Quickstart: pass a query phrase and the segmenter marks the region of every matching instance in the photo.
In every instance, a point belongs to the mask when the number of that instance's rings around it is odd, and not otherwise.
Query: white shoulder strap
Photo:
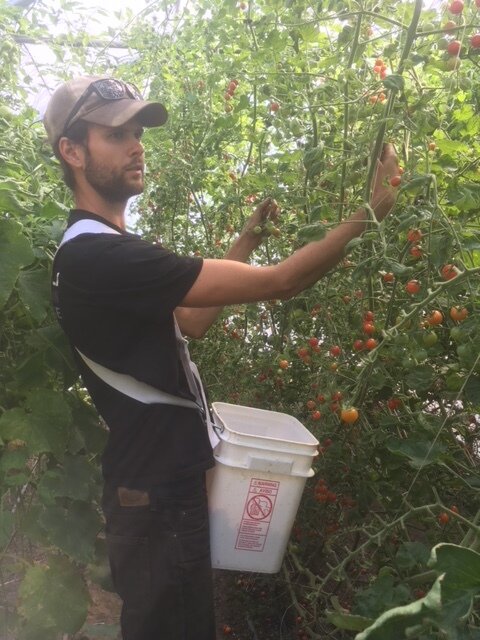
[[[101,222],[89,219],[84,219],[75,223],[66,230],[59,246],[60,247],[67,242],[79,235],[89,233],[107,233],[121,235],[120,233],[109,226]]]
[[[97,363],[90,359],[77,348],[77,351],[90,369],[101,379],[119,392],[145,404],[152,404],[156,403],[167,404],[171,404],[199,410],[203,409],[193,401],[183,398],[161,391],[126,374],[115,372]]]

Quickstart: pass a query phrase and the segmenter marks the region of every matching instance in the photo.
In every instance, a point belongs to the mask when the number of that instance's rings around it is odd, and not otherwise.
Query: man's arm
[[[345,248],[349,241],[360,235],[366,228],[368,215],[365,209],[361,209],[329,232],[322,240],[308,244],[277,265],[265,267],[255,267],[228,260],[205,260],[200,274],[182,302],[182,306],[193,307],[205,307],[257,301],[274,298],[287,299],[312,285],[323,276],[343,258]],[[372,196],[371,205],[378,220],[382,220],[395,204],[395,191],[386,182],[387,178],[399,174],[397,158],[392,145],[386,145],[379,164]]]
[[[279,210],[277,205],[270,197],[258,205],[242,231],[225,255],[223,259],[238,262],[246,262],[252,253],[256,250],[263,240],[263,234],[254,233],[255,227],[260,226],[268,219],[275,223],[278,218]],[[222,310],[224,305],[203,308],[181,307],[175,308],[175,316],[182,333],[192,338],[201,338],[215,321]],[[214,262],[223,262],[219,260]]]

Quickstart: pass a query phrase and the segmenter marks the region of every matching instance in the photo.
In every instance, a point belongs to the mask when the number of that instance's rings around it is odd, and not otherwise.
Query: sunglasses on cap
[[[135,100],[143,100],[141,93],[134,84],[125,82],[112,78],[107,78],[94,81],[90,84],[74,105],[65,122],[61,136],[65,136],[75,117],[79,112],[82,107],[91,95],[95,93],[104,100],[113,101],[127,98]]]

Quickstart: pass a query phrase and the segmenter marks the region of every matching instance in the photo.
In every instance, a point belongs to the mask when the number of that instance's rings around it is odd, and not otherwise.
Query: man
[[[363,209],[328,233],[323,240],[309,244],[275,266],[255,267],[244,263],[262,239],[251,231],[261,220],[279,214],[275,202],[269,199],[262,203],[223,260],[180,257],[158,245],[152,245],[125,231],[125,209],[128,198],[142,192],[144,185],[143,127],[164,125],[168,114],[162,104],[144,102],[134,86],[109,78],[82,77],[60,86],[51,98],[44,119],[48,137],[63,167],[65,180],[73,190],[76,208],[71,212],[68,225],[74,236],[61,246],[54,262],[52,291],[58,318],[71,342],[80,372],[94,403],[109,427],[109,438],[102,460],[105,484],[103,506],[106,519],[107,543],[114,585],[123,600],[121,623],[124,640],[215,640],[209,553],[208,519],[204,474],[214,464],[203,413],[191,407],[199,394],[192,384],[175,323],[175,317],[183,334],[200,338],[214,321],[223,305],[276,298],[287,299],[315,282],[341,260],[346,244],[365,230],[367,214]],[[394,148],[387,146],[378,168],[371,204],[379,220],[391,210],[395,200],[393,190],[384,184],[388,176],[399,174]],[[187,401],[191,406],[149,402],[105,380],[102,370]]]

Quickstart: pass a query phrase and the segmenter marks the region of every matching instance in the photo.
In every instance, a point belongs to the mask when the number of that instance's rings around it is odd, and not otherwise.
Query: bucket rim
[[[260,439],[264,441],[283,442],[298,446],[311,447],[317,447],[320,443],[316,437],[295,417],[285,413],[244,406],[245,405],[234,405],[230,403],[220,402],[215,402],[211,404],[215,414],[222,423],[225,430],[240,437]],[[271,413],[286,416],[299,424],[305,432],[306,431],[313,440],[313,442],[308,443],[304,442],[300,442],[272,436],[256,435],[249,434],[230,428],[215,409],[215,405],[225,405],[259,411],[266,413]]]

